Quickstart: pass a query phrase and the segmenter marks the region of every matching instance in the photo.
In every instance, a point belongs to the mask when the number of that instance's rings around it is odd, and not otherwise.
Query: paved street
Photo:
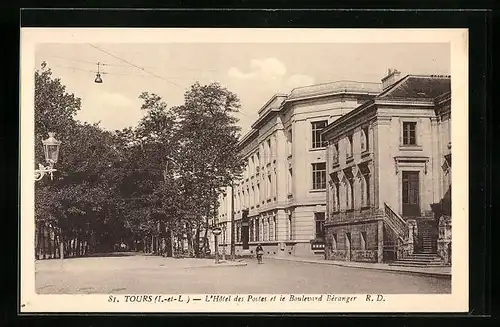
[[[408,294],[423,293],[451,293],[451,280],[438,278],[356,268],[314,264],[267,259],[262,265],[256,264],[256,260],[245,260],[247,266],[213,267],[212,260],[194,259],[177,259],[137,255],[135,256],[83,258],[60,260],[44,260],[36,262],[36,288],[38,293],[42,294],[141,293],[167,294],[172,293],[307,293],[404,293]]]

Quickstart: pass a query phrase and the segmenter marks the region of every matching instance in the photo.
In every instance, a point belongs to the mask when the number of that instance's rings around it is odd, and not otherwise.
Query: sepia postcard
[[[468,31],[464,29],[257,29],[21,28],[21,176],[20,313],[80,312],[279,312],[334,313],[463,312],[468,310]]]

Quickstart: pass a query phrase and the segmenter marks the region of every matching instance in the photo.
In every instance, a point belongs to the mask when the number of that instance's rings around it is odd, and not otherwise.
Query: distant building
[[[325,258],[335,260],[378,262],[400,260],[404,258],[424,258],[428,262],[449,262],[451,247],[451,136],[450,76],[422,76],[410,75],[400,78],[398,70],[390,70],[388,76],[382,80],[383,88],[381,93],[330,123],[322,132],[322,138],[328,145],[326,157],[327,182],[326,221],[325,225],[326,241]],[[429,254],[425,256],[414,257],[416,253]],[[439,256],[441,260],[433,260]]]
[[[248,133],[239,141],[240,152],[247,162],[242,180],[235,181],[234,189],[228,188],[225,196],[220,197],[219,222],[225,232],[219,239],[223,248],[223,237],[226,241],[228,251],[230,242],[231,197],[234,199],[236,253],[241,255],[246,238],[249,246],[247,253],[253,253],[256,245],[261,242],[268,255],[294,255],[301,256],[324,255],[324,229],[326,206],[327,172],[326,143],[321,133],[326,126],[377,95],[382,91],[382,85],[378,83],[368,83],[342,81],[297,88],[287,95],[279,94],[272,97],[258,112],[259,116]],[[248,213],[248,222],[241,220],[244,212]]]

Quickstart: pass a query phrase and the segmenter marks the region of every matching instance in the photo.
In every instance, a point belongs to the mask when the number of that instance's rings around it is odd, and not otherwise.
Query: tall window
[[[368,127],[364,127],[363,129],[362,127],[361,138],[361,149],[362,151],[366,151],[369,150],[369,140]]]
[[[350,199],[350,209],[354,209],[354,178],[353,178],[349,179]]]
[[[289,213],[288,218],[288,238],[289,240],[293,240],[293,220],[292,213]]]
[[[268,199],[271,198],[271,194],[272,190],[271,191],[272,183],[272,179],[270,174],[268,175],[267,188],[267,197]]]
[[[267,234],[268,229],[267,227],[268,221],[267,217],[266,219],[263,219],[262,224],[263,231],[262,236],[263,234],[263,239],[261,240],[265,241],[269,240],[268,237],[268,232]]]
[[[267,145],[267,150],[268,148],[267,154],[267,158],[266,162],[271,162],[272,152],[271,144],[271,140],[269,139],[266,141]]]
[[[293,174],[291,167],[288,171],[288,179],[287,188],[288,194],[292,194],[292,184],[293,178],[292,180]]]
[[[326,147],[326,141],[322,139],[321,132],[327,125],[327,121],[325,119],[324,121],[312,122],[312,148],[317,148]]]
[[[416,122],[403,122],[403,145],[416,145]]]
[[[333,147],[333,163],[335,164],[339,162],[339,147],[338,142],[336,142]]]
[[[292,133],[292,129],[291,128],[288,132],[288,156],[291,156],[292,154],[292,141],[293,143],[292,135],[293,137]]]
[[[324,227],[325,219],[325,213],[321,212],[322,213],[315,213],[315,232],[316,239],[323,239],[325,235]]]
[[[419,193],[419,172],[415,171],[402,171],[402,194],[403,216],[420,216]]]
[[[257,186],[255,196],[255,201],[256,205],[259,205],[260,197],[260,184],[257,184]]]
[[[254,206],[254,202],[255,196],[254,198],[255,192],[255,190],[253,186],[252,185],[250,196],[250,206],[252,207]]]
[[[335,196],[336,204],[335,202],[336,211],[340,211],[340,187],[339,183],[335,183]]]
[[[347,149],[346,147],[347,155],[346,153],[347,158],[349,158],[353,156],[353,136],[351,133],[347,138]]]
[[[365,187],[365,204],[366,206],[370,206],[370,175],[368,174],[364,174],[363,177],[364,177]]]
[[[258,218],[256,218],[255,221],[255,241],[260,241],[260,222]]]
[[[278,193],[277,180],[277,173],[275,169],[273,176],[273,197],[276,197]]]
[[[278,238],[278,226],[276,216],[273,216],[273,223],[274,231],[273,236],[274,234],[274,240],[277,240]]]
[[[360,196],[361,204],[360,202],[361,207],[365,206],[365,198],[366,194],[365,189],[365,183],[364,178],[363,176],[359,176],[360,190]]]
[[[364,231],[360,233],[360,249],[362,250],[366,250],[366,231],[365,233]]]
[[[313,189],[326,189],[326,164],[324,163],[314,163],[313,165],[312,163],[313,169]]]
[[[273,232],[274,229],[272,227],[272,222],[273,222],[271,218],[268,218],[268,222],[269,234],[269,240],[272,241],[274,237]]]
[[[350,196],[349,184],[347,180],[344,180],[345,191],[344,196],[345,194],[345,209],[349,209],[350,208],[350,204],[349,200]]]
[[[254,241],[254,219],[250,219],[249,224],[249,241],[252,242]]]

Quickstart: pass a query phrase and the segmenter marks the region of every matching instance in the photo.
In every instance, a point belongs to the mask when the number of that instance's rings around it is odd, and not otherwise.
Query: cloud
[[[271,81],[283,77],[286,73],[286,67],[282,62],[275,58],[266,58],[262,59],[252,59],[250,62],[250,71],[245,73],[236,67],[229,68],[228,74],[230,77],[242,80],[258,79],[266,81]]]
[[[82,107],[77,116],[78,119],[90,122],[99,122],[102,127],[112,130],[136,125],[139,120],[142,116],[141,108],[141,101],[138,99],[132,99],[120,93],[115,93],[103,91],[98,92],[92,92],[82,97]]]

